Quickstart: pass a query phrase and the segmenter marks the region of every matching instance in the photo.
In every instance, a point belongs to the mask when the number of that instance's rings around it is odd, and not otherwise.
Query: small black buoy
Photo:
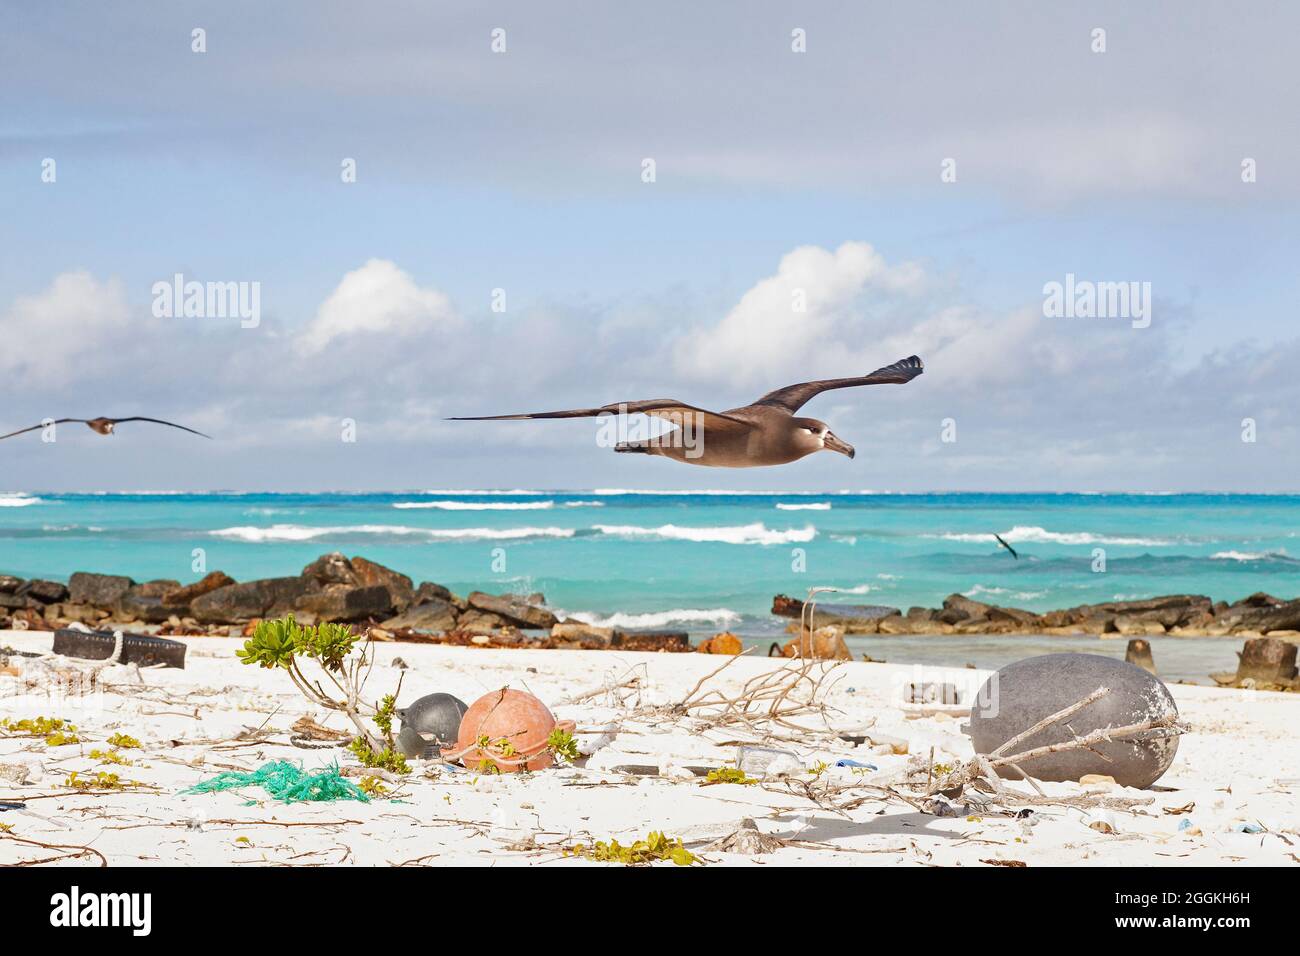
[[[397,740],[399,748],[404,755],[411,758],[432,759],[440,757],[442,747],[451,747],[456,743],[462,717],[468,708],[464,702],[450,694],[434,693],[420,698],[408,707],[398,712],[401,723],[401,729]]]

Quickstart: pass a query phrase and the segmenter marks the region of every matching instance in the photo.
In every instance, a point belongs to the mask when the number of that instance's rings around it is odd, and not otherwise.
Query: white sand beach
[[[73,865],[275,865],[308,866],[426,864],[596,866],[563,853],[564,847],[614,838],[627,844],[656,830],[680,839],[705,865],[1289,865],[1300,860],[1300,750],[1294,744],[1300,696],[1173,684],[1170,689],[1188,726],[1171,769],[1148,791],[1103,784],[1043,783],[1046,802],[1023,783],[1009,783],[1032,812],[1026,816],[982,812],[959,797],[954,815],[936,815],[864,785],[850,810],[810,800],[808,784],[889,785],[916,759],[952,765],[973,755],[959,715],[914,713],[900,706],[902,687],[914,680],[948,680],[973,691],[988,672],[852,662],[839,665],[826,700],[837,728],[866,737],[860,745],[828,735],[779,743],[822,772],[755,785],[707,784],[684,767],[729,765],[736,757],[737,726],[714,728],[690,716],[647,718],[650,706],[677,702],[726,659],[703,654],[499,650],[392,643],[380,644],[367,692],[386,694],[404,674],[399,704],[438,690],[469,700],[506,685],[530,691],[578,727],[585,765],[498,777],[421,761],[389,794],[371,801],[284,804],[256,788],[191,796],[181,791],[226,770],[251,771],[274,759],[357,768],[357,760],[341,747],[307,750],[291,744],[289,726],[306,714],[337,730],[349,729],[342,715],[313,710],[282,672],[242,665],[235,657],[238,639],[191,638],[185,669],[106,666],[85,696],[46,695],[41,688],[51,660],[13,656],[14,675],[0,676],[0,717],[58,717],[75,724],[79,742],[55,747],[33,736],[0,736],[0,803],[24,802],[26,809],[0,812],[0,865],[40,860]],[[713,846],[747,819],[781,841],[759,856]],[[714,679],[725,690],[789,662],[742,657]],[[49,652],[51,633],[6,631],[0,643],[21,651]],[[107,764],[91,751],[113,752],[106,740],[115,733],[136,737],[142,746],[116,751],[128,764]],[[99,771],[117,773],[122,790],[74,789],[68,779],[93,780]],[[615,768],[628,766],[656,768],[639,776]],[[625,685],[570,704],[604,685]],[[835,767],[843,759],[878,768]],[[840,790],[833,802],[845,804],[854,793]]]

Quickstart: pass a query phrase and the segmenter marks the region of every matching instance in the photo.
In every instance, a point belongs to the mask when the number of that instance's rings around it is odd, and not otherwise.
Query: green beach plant
[[[291,613],[283,619],[260,621],[237,655],[243,663],[284,670],[296,688],[311,702],[324,708],[344,713],[359,733],[348,748],[366,767],[382,769],[401,774],[410,773],[410,768],[396,747],[392,726],[401,679],[396,690],[372,705],[363,699],[363,689],[373,664],[372,642],[346,625],[329,623],[305,626],[297,622]],[[313,660],[325,680],[309,678],[302,668],[305,660]]]

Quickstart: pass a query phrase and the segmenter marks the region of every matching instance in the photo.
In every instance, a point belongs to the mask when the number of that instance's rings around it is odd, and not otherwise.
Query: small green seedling
[[[137,781],[122,781],[118,774],[101,771],[95,774],[94,778],[81,778],[78,772],[72,771],[66,778],[63,785],[70,788],[83,791],[96,790],[118,790],[133,786],[144,786]]]
[[[387,695],[374,705],[364,703],[361,694],[374,657],[367,637],[359,655],[352,653],[363,636],[354,632],[350,626],[332,623],[304,626],[289,615],[282,619],[259,622],[237,657],[244,663],[285,670],[296,687],[308,700],[320,706],[345,713],[360,733],[348,748],[367,767],[406,775],[411,769],[398,749],[391,729],[396,709],[397,692]],[[320,680],[310,680],[302,669],[302,659],[312,659],[324,671],[326,683],[334,689],[328,694]],[[367,716],[377,731],[367,724]]]
[[[116,750],[110,751],[106,751],[99,749],[92,749],[88,756],[92,759],[98,760],[103,763],[118,765],[129,766],[134,765],[134,762],[124,757]]]
[[[570,763],[576,761],[580,755],[576,740],[570,732],[557,728],[548,735],[547,747],[557,759]]]

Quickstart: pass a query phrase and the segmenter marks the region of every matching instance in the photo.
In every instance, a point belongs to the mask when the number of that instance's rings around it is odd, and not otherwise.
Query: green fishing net
[[[354,784],[342,777],[337,763],[310,774],[287,760],[268,762],[256,771],[249,773],[228,771],[201,782],[182,792],[186,794],[221,792],[255,785],[261,787],[274,798],[285,802],[349,800],[369,801],[369,797]]]

